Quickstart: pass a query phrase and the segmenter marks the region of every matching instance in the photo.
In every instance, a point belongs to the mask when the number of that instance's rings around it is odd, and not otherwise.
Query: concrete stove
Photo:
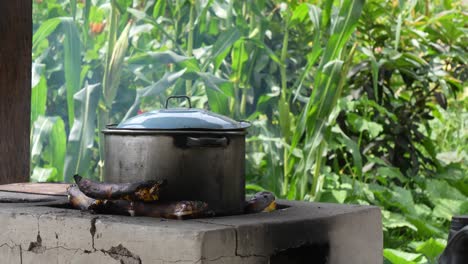
[[[286,263],[343,263],[370,264],[383,263],[382,252],[383,241],[380,211],[378,207],[285,201],[277,201],[283,208],[274,212],[188,220],[168,220],[156,218],[96,215],[67,208],[66,197],[5,192],[0,192],[0,263],[17,264],[35,263],[84,264],[98,263],[103,264],[119,263],[124,264],[142,263],[146,264],[173,263],[183,264],[196,263],[252,264],[261,263],[281,264]]]

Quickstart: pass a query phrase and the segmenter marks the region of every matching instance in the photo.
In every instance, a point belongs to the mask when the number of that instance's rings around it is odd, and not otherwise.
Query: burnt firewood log
[[[270,212],[276,210],[276,200],[274,195],[270,192],[262,191],[264,192],[259,192],[254,195],[251,199],[247,201],[244,209],[245,213],[249,213]]]
[[[158,200],[161,189],[168,183],[164,180],[160,181],[154,181],[154,180],[132,183],[108,183],[96,182],[82,177],[78,175],[74,175],[74,180],[81,191],[87,196],[91,198],[105,200],[114,200],[143,201],[145,202]]]
[[[207,203],[199,201],[150,202],[122,200],[104,200],[94,199],[87,196],[81,191],[77,185],[72,185],[67,188],[68,198],[71,205],[77,209],[89,211],[94,213],[136,216],[159,217],[171,219],[184,219],[197,218],[211,215]]]

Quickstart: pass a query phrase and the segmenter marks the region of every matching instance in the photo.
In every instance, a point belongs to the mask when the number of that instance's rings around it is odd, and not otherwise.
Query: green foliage
[[[74,95],[74,99],[76,107],[76,119],[70,131],[68,139],[68,151],[65,161],[64,181],[70,182],[72,176],[76,174],[85,175],[89,175],[89,167],[92,151],[94,144],[94,137],[96,125],[96,110],[98,105],[101,88],[100,84],[89,85],[86,83],[84,88],[82,89]]]
[[[468,213],[467,140],[466,53],[465,15],[461,1],[326,0],[320,1],[212,1],[52,0],[34,2],[34,17],[31,133],[32,181],[67,181],[76,172],[96,179],[102,176],[104,143],[100,130],[108,124],[118,123],[140,112],[162,107],[168,95],[190,94],[193,106],[252,122],[247,141],[247,192],[269,190],[282,198],[341,203],[371,204],[381,206],[386,248],[383,253],[388,263],[434,263],[444,246],[450,219],[453,215]]]
[[[40,74],[43,69],[44,65],[39,64],[37,63],[33,63],[32,68],[32,82],[31,87],[32,85],[31,98],[31,120],[37,120],[38,116],[45,115],[46,110],[47,96],[47,81],[43,75]]]
[[[66,150],[66,135],[64,121],[59,117],[45,117],[41,115],[38,116],[33,124],[31,134],[31,162],[34,167],[33,171],[32,180],[37,181],[62,181],[63,179],[61,175],[63,175],[64,161]]]
[[[73,125],[75,116],[74,107],[74,94],[80,90],[80,83],[81,61],[81,43],[78,30],[73,18],[61,18],[61,26],[64,33],[64,40],[63,44],[64,56],[64,60],[63,65],[64,69],[66,92],[67,96],[68,116],[69,123],[70,127]]]

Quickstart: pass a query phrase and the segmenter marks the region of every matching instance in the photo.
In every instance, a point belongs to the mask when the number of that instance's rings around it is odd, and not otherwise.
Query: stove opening
[[[318,264],[323,264],[327,263],[329,254],[329,244],[307,244],[296,248],[292,248],[280,251],[270,257],[270,264],[307,264],[311,263]]]

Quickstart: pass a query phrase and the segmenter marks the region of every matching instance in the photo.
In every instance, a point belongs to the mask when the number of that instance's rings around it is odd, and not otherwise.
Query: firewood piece
[[[87,196],[79,189],[77,185],[71,185],[67,188],[68,198],[70,203],[74,208],[103,214],[124,215],[136,216],[159,217],[171,219],[186,219],[203,217],[211,215],[209,210],[208,212],[208,206],[205,202],[197,201],[184,201],[162,202],[151,203],[139,201],[119,200],[100,200],[91,198]]]
[[[159,199],[159,194],[162,187],[166,185],[166,180],[158,181],[147,181],[131,183],[108,183],[96,182],[82,177],[78,175],[74,175],[74,179],[80,190],[87,196],[91,198],[105,200],[117,200],[121,199],[131,201],[154,201]]]
[[[70,203],[74,208],[82,210],[91,210],[91,208],[95,207],[94,205],[96,204],[96,200],[88,197],[82,192],[80,190],[77,185],[72,184],[74,185],[70,185],[67,189],[68,199]]]
[[[203,217],[208,211],[208,207],[207,203],[199,201],[178,201],[176,202],[152,203],[135,202],[133,205],[134,212],[136,216],[160,217],[172,219],[181,219],[196,218]]]
[[[246,202],[245,210],[245,213],[270,212],[276,210],[276,204],[275,197],[272,192],[267,192],[263,191],[265,192],[259,192],[254,195],[250,200]]]
[[[197,201],[182,201],[166,202],[148,203],[139,201],[115,200],[108,200],[104,202],[103,206],[98,208],[98,213],[113,214],[137,216],[158,217],[172,219],[189,219],[202,217],[208,214],[208,206],[205,202]]]

